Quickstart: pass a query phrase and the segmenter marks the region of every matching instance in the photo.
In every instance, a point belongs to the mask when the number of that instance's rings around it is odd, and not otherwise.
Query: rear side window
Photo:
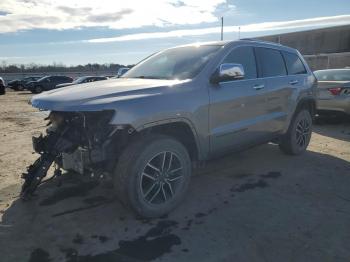
[[[273,49],[266,48],[262,48],[258,47],[260,48],[256,48],[256,52],[259,66],[259,72],[262,77],[264,77],[285,76],[287,73],[284,61],[280,51]]]
[[[285,52],[283,52],[283,55],[286,63],[287,69],[289,75],[301,74],[305,74],[306,72],[305,66],[304,65],[301,60],[296,54]]]
[[[228,54],[224,60],[223,63],[237,63],[242,65],[244,69],[245,73],[245,79],[253,79],[257,78],[257,72],[255,58],[254,51],[252,47],[237,47]]]

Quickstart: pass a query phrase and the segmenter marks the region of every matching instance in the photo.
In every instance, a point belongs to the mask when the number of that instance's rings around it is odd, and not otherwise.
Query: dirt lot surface
[[[350,261],[350,123],[342,121],[333,122],[323,121],[315,126],[311,143],[305,155],[295,157],[287,156],[281,153],[276,145],[268,144],[247,151],[210,162],[193,176],[189,193],[183,204],[168,216],[153,220],[140,220],[120,205],[108,182],[98,184],[76,175],[68,174],[64,176],[63,186],[57,187],[56,180],[45,184],[38,190],[38,196],[32,201],[24,203],[18,199],[21,182],[20,175],[36,156],[31,150],[31,136],[45,129],[44,113],[33,109],[27,102],[31,96],[25,92],[19,93],[9,92],[0,98],[0,261],[22,262],[65,261],[74,262],[87,261],[91,262],[132,261],[285,261]]]

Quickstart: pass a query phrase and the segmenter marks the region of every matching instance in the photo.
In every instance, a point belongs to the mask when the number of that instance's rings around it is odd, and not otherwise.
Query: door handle
[[[252,87],[256,90],[259,90],[264,88],[266,86],[263,84],[259,84],[261,85],[258,84],[256,85],[255,85]]]
[[[291,80],[289,83],[289,84],[294,85],[298,84],[298,80]]]

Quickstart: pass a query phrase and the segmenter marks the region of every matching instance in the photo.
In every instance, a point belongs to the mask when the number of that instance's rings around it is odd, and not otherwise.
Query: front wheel
[[[310,141],[312,132],[312,117],[309,110],[303,109],[296,113],[291,122],[288,130],[286,134],[281,138],[281,142],[279,145],[280,148],[284,153],[292,155],[297,155],[301,154],[306,151],[306,149]]]
[[[144,138],[140,138],[128,146],[119,158],[114,177],[114,184],[119,198],[125,205],[133,210],[139,215],[146,218],[157,217],[167,214],[177,206],[184,197],[190,181],[191,173],[191,163],[189,155],[185,147],[178,141],[170,137],[162,135],[151,135]]]

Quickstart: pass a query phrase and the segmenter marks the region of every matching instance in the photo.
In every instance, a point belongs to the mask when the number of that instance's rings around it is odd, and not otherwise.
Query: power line
[[[223,17],[221,17],[221,41],[223,41]]]

